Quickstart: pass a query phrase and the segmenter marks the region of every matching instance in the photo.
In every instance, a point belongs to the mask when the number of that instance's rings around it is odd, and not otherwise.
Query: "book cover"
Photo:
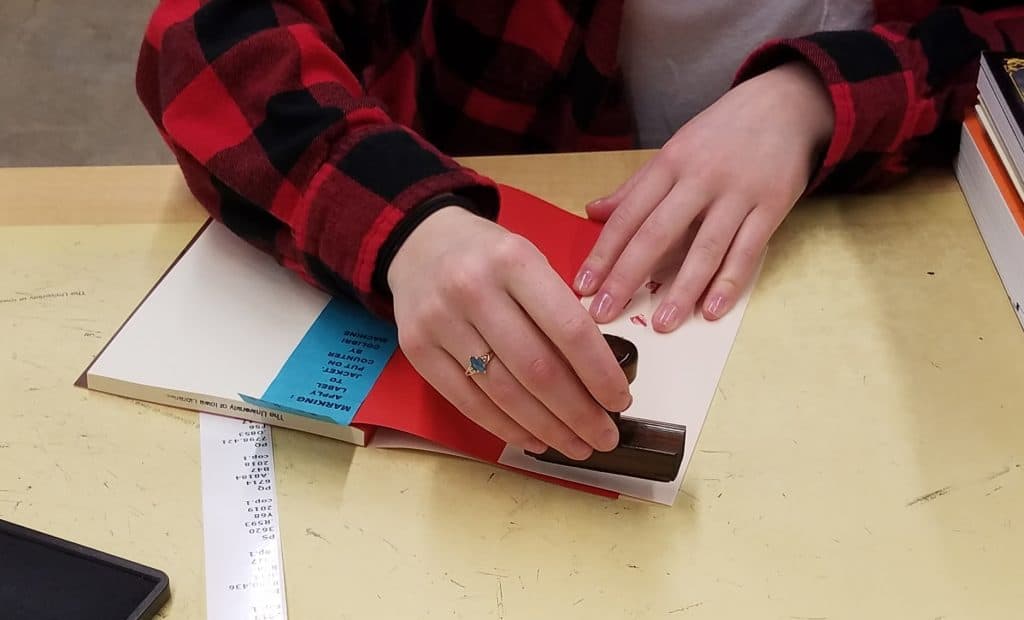
[[[982,60],[993,79],[1006,106],[1011,112],[1018,128],[1024,127],[1024,54],[1012,53],[993,53],[987,52],[982,55]]]
[[[989,114],[990,125],[994,135],[998,136],[1004,147],[1009,167],[1019,174],[1024,172],[1024,55],[1013,53],[993,53],[983,52],[977,84],[979,101]]]

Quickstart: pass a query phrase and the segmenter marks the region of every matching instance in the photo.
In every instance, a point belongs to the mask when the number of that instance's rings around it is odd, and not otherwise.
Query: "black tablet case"
[[[7,620],[48,620],[52,619],[101,620],[140,620],[153,617],[169,596],[167,576],[160,571],[4,521],[0,519],[0,618]]]

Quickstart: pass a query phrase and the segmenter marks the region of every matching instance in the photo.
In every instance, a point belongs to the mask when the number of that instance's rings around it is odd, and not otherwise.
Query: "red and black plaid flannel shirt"
[[[312,283],[334,294],[349,295],[384,315],[391,311],[385,269],[407,233],[438,205],[457,202],[486,217],[496,217],[499,204],[494,183],[450,159],[458,155],[628,148],[633,145],[632,120],[616,60],[622,0],[162,0],[152,16],[141,50],[137,78],[138,94],[179,162],[192,192],[216,219]],[[876,0],[876,25],[868,31],[830,32],[765,44],[741,67],[737,82],[788,60],[801,59],[813,66],[827,84],[836,110],[836,132],[813,185],[864,186],[902,174],[919,156],[955,150],[958,121],[974,99],[979,53],[984,50],[1024,49],[1024,7],[1006,2],[962,2],[953,7],[937,0]]]

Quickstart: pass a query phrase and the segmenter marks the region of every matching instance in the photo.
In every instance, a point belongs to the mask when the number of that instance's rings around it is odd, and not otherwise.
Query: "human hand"
[[[464,415],[507,442],[539,454],[551,447],[578,461],[589,457],[593,450],[611,451],[618,443],[618,431],[605,410],[622,411],[631,403],[628,381],[591,316],[531,242],[459,207],[446,207],[426,218],[407,238],[392,261],[388,272],[401,348],[416,370]],[[484,373],[465,376],[470,356],[480,356],[490,350],[495,354]]]
[[[580,295],[595,295],[590,311],[599,324],[614,319],[667,252],[686,252],[679,271],[653,316],[653,328],[663,332],[675,330],[703,298],[702,315],[709,321],[721,317],[731,308],[748,285],[769,239],[806,188],[821,151],[833,134],[834,114],[830,96],[818,76],[800,62],[778,67],[737,86],[681,128],[651,160],[611,195],[587,205],[588,216],[607,223],[573,284]],[[693,239],[687,250],[688,232]]]

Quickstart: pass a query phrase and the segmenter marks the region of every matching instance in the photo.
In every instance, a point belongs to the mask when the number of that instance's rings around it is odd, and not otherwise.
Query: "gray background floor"
[[[78,0],[0,0],[0,166],[25,166],[168,163],[173,161],[134,92],[135,63],[145,27],[156,0],[82,2]]]

